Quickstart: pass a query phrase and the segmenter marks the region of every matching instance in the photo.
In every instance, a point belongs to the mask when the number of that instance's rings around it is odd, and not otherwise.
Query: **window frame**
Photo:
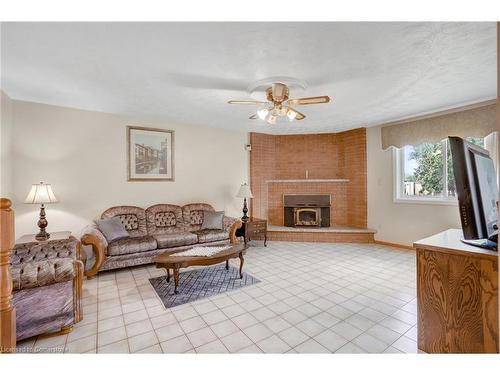
[[[404,193],[404,147],[398,149],[393,147],[393,202],[396,203],[414,204],[437,205],[443,205],[454,206],[458,205],[458,201],[457,197],[450,196],[432,197],[418,197],[420,196],[413,197],[405,196]],[[440,142],[444,143],[443,152],[443,170],[444,182],[443,191],[448,192],[447,161],[448,154],[447,149],[448,147],[446,139]]]

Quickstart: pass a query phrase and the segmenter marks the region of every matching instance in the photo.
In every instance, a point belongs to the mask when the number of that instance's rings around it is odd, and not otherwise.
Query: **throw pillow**
[[[129,234],[126,230],[119,217],[111,217],[113,218],[108,218],[94,221],[98,228],[102,233],[108,242],[109,243],[112,241],[124,238],[128,238]]]
[[[202,224],[201,229],[214,229],[221,230],[223,229],[223,225],[224,211],[213,212],[211,211],[204,211],[204,219]]]

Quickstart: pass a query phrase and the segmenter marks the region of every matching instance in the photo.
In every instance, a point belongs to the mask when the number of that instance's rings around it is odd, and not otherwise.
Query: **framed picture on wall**
[[[128,169],[128,181],[174,181],[174,152],[173,148],[174,136],[174,131],[161,129],[130,126],[127,127]]]

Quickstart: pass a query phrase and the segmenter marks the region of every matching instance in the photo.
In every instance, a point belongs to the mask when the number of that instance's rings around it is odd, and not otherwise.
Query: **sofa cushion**
[[[146,210],[147,229],[149,235],[157,234],[181,232],[184,231],[182,212],[182,208],[180,206],[168,204],[158,204],[148,207]]]
[[[74,280],[70,280],[63,282],[57,282],[54,284],[38,287],[13,291],[12,302],[16,310],[16,335],[17,341],[50,332],[58,331],[65,326],[72,326],[75,322],[75,305],[77,302],[74,290]]]
[[[156,234],[152,236],[156,239],[158,244],[158,248],[169,248],[188,245],[194,244],[198,242],[198,237],[196,234],[188,232],[181,232],[177,233],[172,233]]]
[[[229,235],[227,231],[220,230],[216,230],[205,229],[194,232],[198,237],[198,242],[201,243],[205,243],[224,240],[229,239]]]
[[[112,241],[120,239],[129,237],[128,233],[119,217],[114,217],[110,218],[96,220],[95,223],[108,242],[112,242]]]
[[[216,210],[211,206],[204,203],[192,203],[182,207],[183,219],[186,226],[189,231],[196,231],[201,229],[202,224],[204,220],[204,215],[207,210],[213,212]]]
[[[103,219],[107,218],[118,217],[125,228],[131,237],[139,237],[147,235],[146,216],[145,210],[139,207],[133,206],[117,206],[108,209],[102,213],[101,218]]]
[[[159,228],[163,228],[175,226],[177,225],[177,221],[176,216],[173,212],[159,212],[154,215],[154,220],[155,226]]]
[[[223,225],[224,211],[213,212],[211,211],[205,211],[204,214],[203,222],[201,227],[202,231],[204,229],[211,229],[224,230]]]
[[[140,237],[131,237],[117,240],[112,242],[108,244],[108,255],[111,256],[123,255],[127,254],[143,252],[157,249],[157,244],[156,239],[150,236],[142,236]]]

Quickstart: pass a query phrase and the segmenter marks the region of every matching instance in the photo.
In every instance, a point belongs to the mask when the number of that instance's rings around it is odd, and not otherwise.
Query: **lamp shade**
[[[237,194],[237,197],[240,198],[253,198],[253,196],[249,186],[245,183],[243,184],[242,184]]]
[[[24,203],[33,204],[56,203],[57,199],[53,192],[50,184],[44,184],[42,181],[38,184],[33,184],[29,193]]]

